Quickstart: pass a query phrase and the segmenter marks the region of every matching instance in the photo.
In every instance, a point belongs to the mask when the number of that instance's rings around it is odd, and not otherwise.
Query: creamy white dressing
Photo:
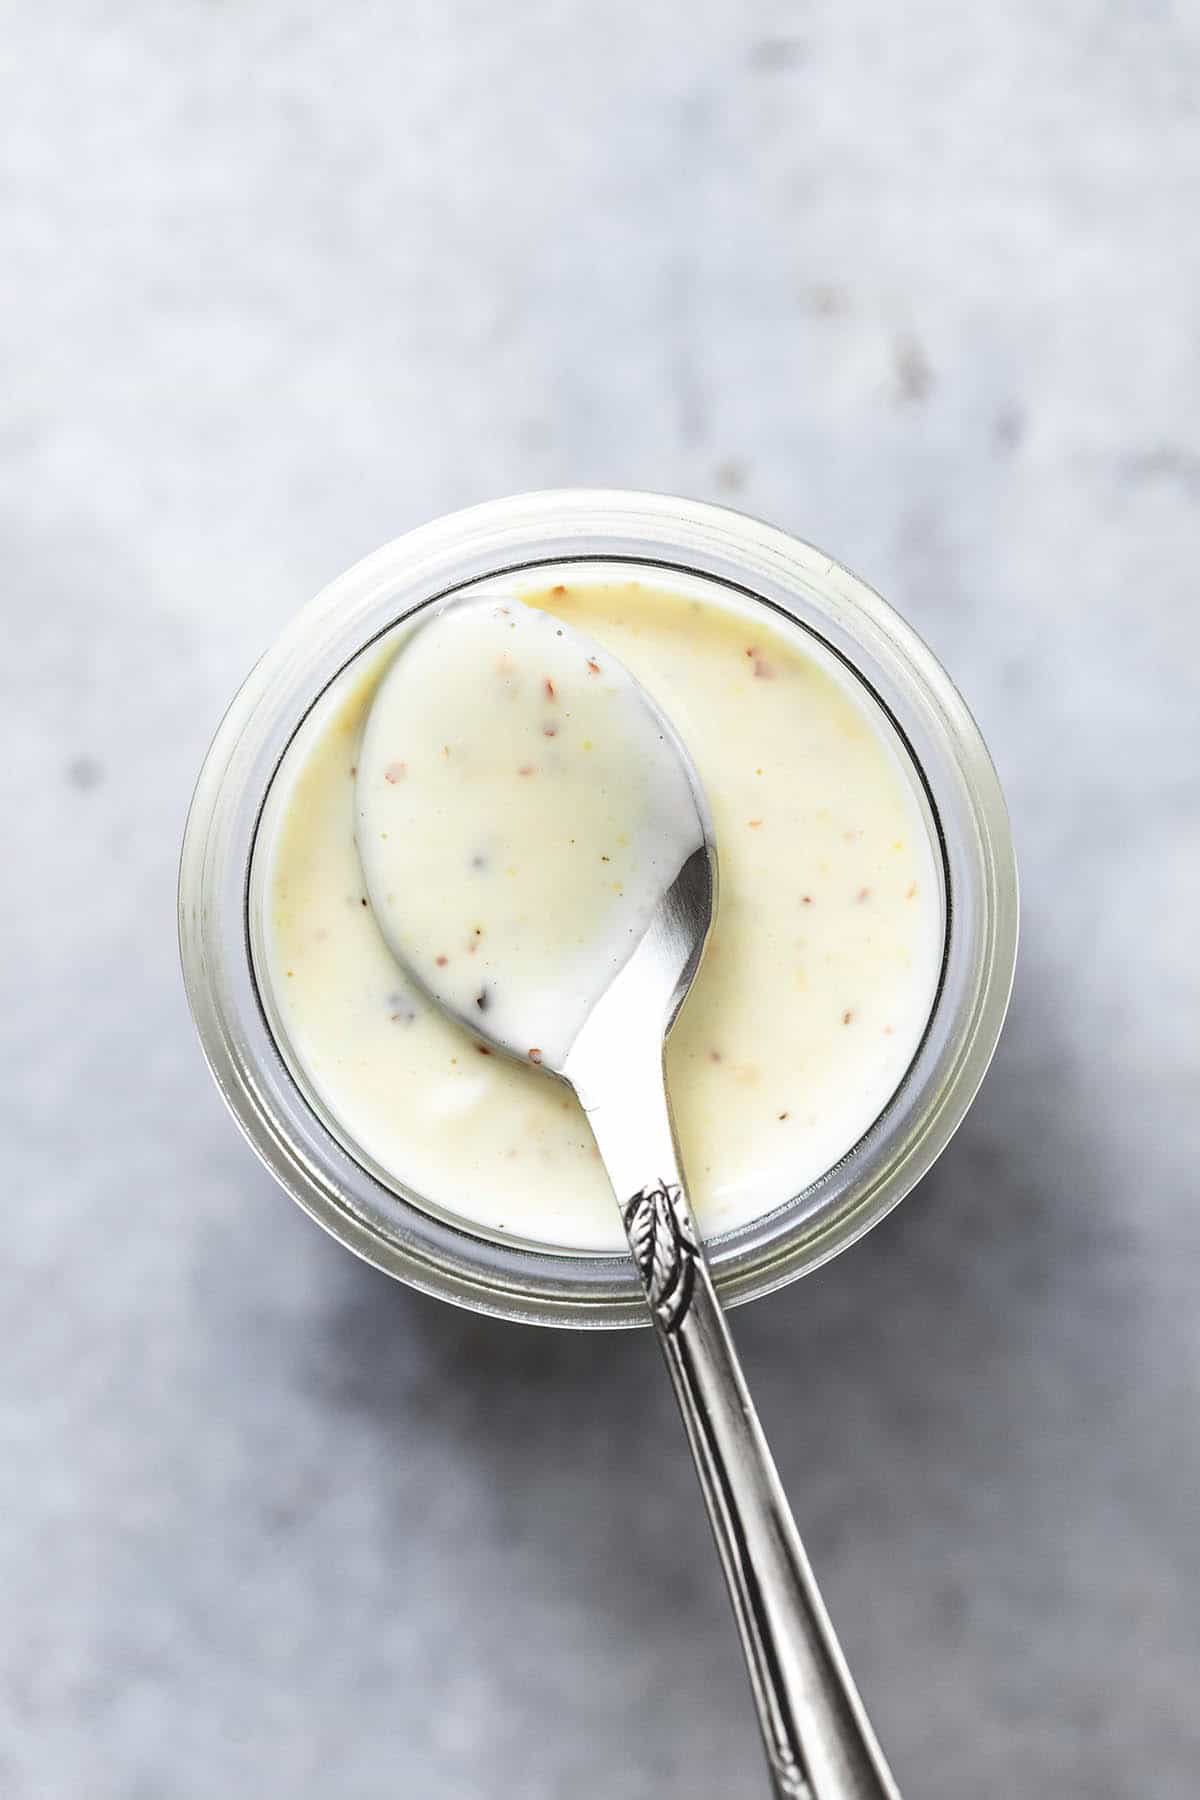
[[[521,596],[618,658],[655,699],[689,750],[712,808],[720,865],[720,904],[707,954],[667,1046],[668,1073],[682,1153],[699,1219],[709,1235],[746,1223],[791,1198],[837,1163],[879,1116],[917,1050],[936,991],[945,934],[939,865],[911,764],[872,697],[799,629],[760,612],[634,583],[586,580]],[[371,911],[355,841],[357,788],[366,721],[395,649],[366,657],[317,707],[284,760],[264,834],[266,904],[258,972],[291,1062],[334,1129],[367,1162],[442,1213],[529,1241],[582,1250],[621,1250],[623,1231],[583,1114],[567,1089],[542,1071],[495,1054],[406,983]],[[464,868],[461,891],[445,890],[466,980],[482,953],[467,954],[474,891]],[[513,775],[511,793],[523,807],[526,777]],[[423,928],[431,949],[437,920],[431,904]],[[397,741],[389,760],[411,761]]]
[[[616,657],[545,611],[489,597],[450,604],[422,625],[396,657],[376,694],[366,720],[356,777],[357,843],[374,916],[399,959],[440,1002],[518,1055],[559,1067],[596,1001],[644,934],[659,900],[703,837],[684,765],[662,722]]]

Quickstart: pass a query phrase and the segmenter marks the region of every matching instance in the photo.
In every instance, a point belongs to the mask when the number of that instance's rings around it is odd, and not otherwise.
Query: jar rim
[[[580,1328],[644,1324],[641,1290],[626,1257],[497,1242],[485,1229],[436,1217],[394,1181],[385,1187],[327,1130],[301,1093],[270,1028],[255,979],[249,915],[253,850],[273,779],[305,717],[349,664],[417,608],[477,582],[570,564],[626,563],[717,582],[812,632],[867,686],[893,723],[926,791],[943,855],[946,895],[946,945],[942,979],[923,1041],[893,1100],[849,1154],[802,1194],[712,1243],[714,1279],[727,1305],[766,1293],[831,1258],[885,1216],[932,1165],[963,1118],[990,1061],[1006,1011],[1015,961],[1018,905],[1015,860],[1003,794],[978,728],[947,674],[912,628],[866,584],[815,547],[744,514],[706,503],[627,491],[570,489],[510,497],[446,516],[396,539],[337,577],[292,620],[234,697],[202,767],[186,826],[180,872],[179,921],[185,984],[206,1059],[236,1122],[275,1178],[326,1230],[377,1267],[443,1299],[510,1319]]]

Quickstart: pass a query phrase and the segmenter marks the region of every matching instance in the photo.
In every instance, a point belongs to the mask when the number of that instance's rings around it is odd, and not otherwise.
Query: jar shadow
[[[1103,1610],[1112,1575],[1094,1569],[1095,1603],[1082,1603],[1064,1583],[1063,1516],[1100,1529],[1109,1443],[1138,1434],[1144,1301],[1114,1291],[1113,1259],[1126,1216],[1112,1123],[1079,1045],[1066,1035],[1058,971],[1028,945],[1006,1034],[979,1100],[936,1168],[890,1219],[823,1270],[731,1315],[747,1374],[797,1519],[853,1669],[901,1780],[968,1756],[974,1730],[993,1731],[1011,1703],[1041,1718],[1047,1694],[1075,1694],[1081,1709],[1109,1690],[1079,1665],[1075,1635]],[[729,1795],[757,1792],[757,1752],[736,1639],[672,1396],[650,1333],[564,1333],[491,1321],[403,1291],[374,1271],[340,1257],[313,1323],[325,1402],[357,1413],[361,1428],[401,1447],[415,1438],[447,1476],[487,1495],[475,1580],[508,1592],[531,1580],[554,1593],[554,1622],[542,1654],[581,1655],[612,1684],[614,1714],[645,1692],[656,1711],[647,1742],[689,1741],[699,1776],[716,1767]],[[1098,1357],[1094,1324],[1099,1307],[1113,1344]],[[519,1620],[539,1603],[514,1599]]]
[[[988,1406],[998,1442],[1022,1429],[1005,1369],[1024,1361],[1065,1260],[1077,1253],[1078,1220],[1063,1211],[1055,1194],[1078,1135],[1068,1077],[1037,980],[1025,979],[1018,993],[1004,1043],[978,1103],[938,1165],[893,1217],[835,1262],[782,1292],[732,1313],[734,1331],[757,1403],[814,1559],[832,1560],[861,1533],[886,1533],[921,1496],[931,1457],[970,1463],[965,1478],[985,1477],[991,1462],[972,1451],[979,1407]],[[604,1541],[603,1513],[620,1520],[620,1587],[679,1600],[680,1557],[663,1552],[673,1545],[715,1564],[668,1383],[650,1333],[565,1333],[497,1321],[412,1294],[360,1263],[341,1258],[315,1351],[328,1403],[355,1411],[383,1432],[413,1423],[450,1446],[457,1463],[494,1487],[498,1524],[512,1532],[532,1509],[547,1530],[546,1548],[571,1563],[581,1551],[580,1533]],[[555,1485],[565,1482],[573,1499],[587,1493],[586,1522],[554,1502]]]

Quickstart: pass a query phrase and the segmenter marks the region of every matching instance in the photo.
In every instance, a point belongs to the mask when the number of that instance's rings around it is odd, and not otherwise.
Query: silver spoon
[[[605,680],[629,686],[614,696],[639,710],[623,714],[627,739],[638,740],[640,774],[648,743],[662,760],[663,787],[672,796],[671,865],[599,992],[580,999],[571,988],[576,1014],[562,1034],[545,1031],[545,984],[523,1013],[521,979],[529,981],[529,955],[505,966],[505,1003],[501,1010],[464,1003],[461,988],[441,979],[425,943],[407,931],[394,821],[413,821],[422,794],[407,783],[408,765],[391,760],[386,721],[418,719],[425,738],[452,738],[467,767],[488,749],[486,688],[448,687],[444,718],[432,676],[440,668],[462,672],[478,623],[459,605],[435,614],[398,654],[372,709],[358,765],[359,840],[368,894],[391,951],[425,993],[490,1046],[525,1061],[533,1038],[548,1040],[535,1059],[575,1090],[587,1116],[621,1211],[655,1329],[677,1397],[731,1597],[776,1795],[806,1800],[900,1800],[824,1607],[722,1314],[704,1249],[690,1208],[665,1089],[664,1043],[700,964],[716,903],[717,849],[709,809],[694,766],[670,724],[630,674],[603,655]],[[510,603],[501,610],[519,656],[527,638],[533,653],[567,660],[554,663],[560,686],[574,653],[592,673],[602,653],[555,620],[553,646],[546,645],[544,616]],[[406,768],[406,812],[388,814],[390,833],[375,829],[379,804],[398,767]],[[428,841],[436,854],[453,840],[443,771]]]

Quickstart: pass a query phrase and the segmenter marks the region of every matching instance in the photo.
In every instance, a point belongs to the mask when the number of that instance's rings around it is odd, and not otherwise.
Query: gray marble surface
[[[968,1125],[925,1186],[860,1248],[737,1321],[750,1373],[819,1573],[906,1793],[929,1800],[1046,1795],[1191,1800],[1200,1788],[1200,1214],[1200,846],[1197,565],[1200,560],[1200,21],[1194,7],[1138,0],[887,7],[867,0],[346,4],[64,4],[5,9],[0,560],[5,634],[2,1080],[7,1220],[0,1271],[0,1790],[8,1800],[543,1800],[762,1795],[757,1744],[718,1575],[651,1343],[538,1333],[455,1314],[357,1265],[272,1188],[225,1118],[190,1032],[175,962],[172,882],[189,787],[222,705],[287,615],[342,566],[414,522],[499,491],[605,481],[729,498],[822,543],[889,593],[936,647],[976,707],[1011,797],[1025,880],[1024,956],[1007,1039]]]

